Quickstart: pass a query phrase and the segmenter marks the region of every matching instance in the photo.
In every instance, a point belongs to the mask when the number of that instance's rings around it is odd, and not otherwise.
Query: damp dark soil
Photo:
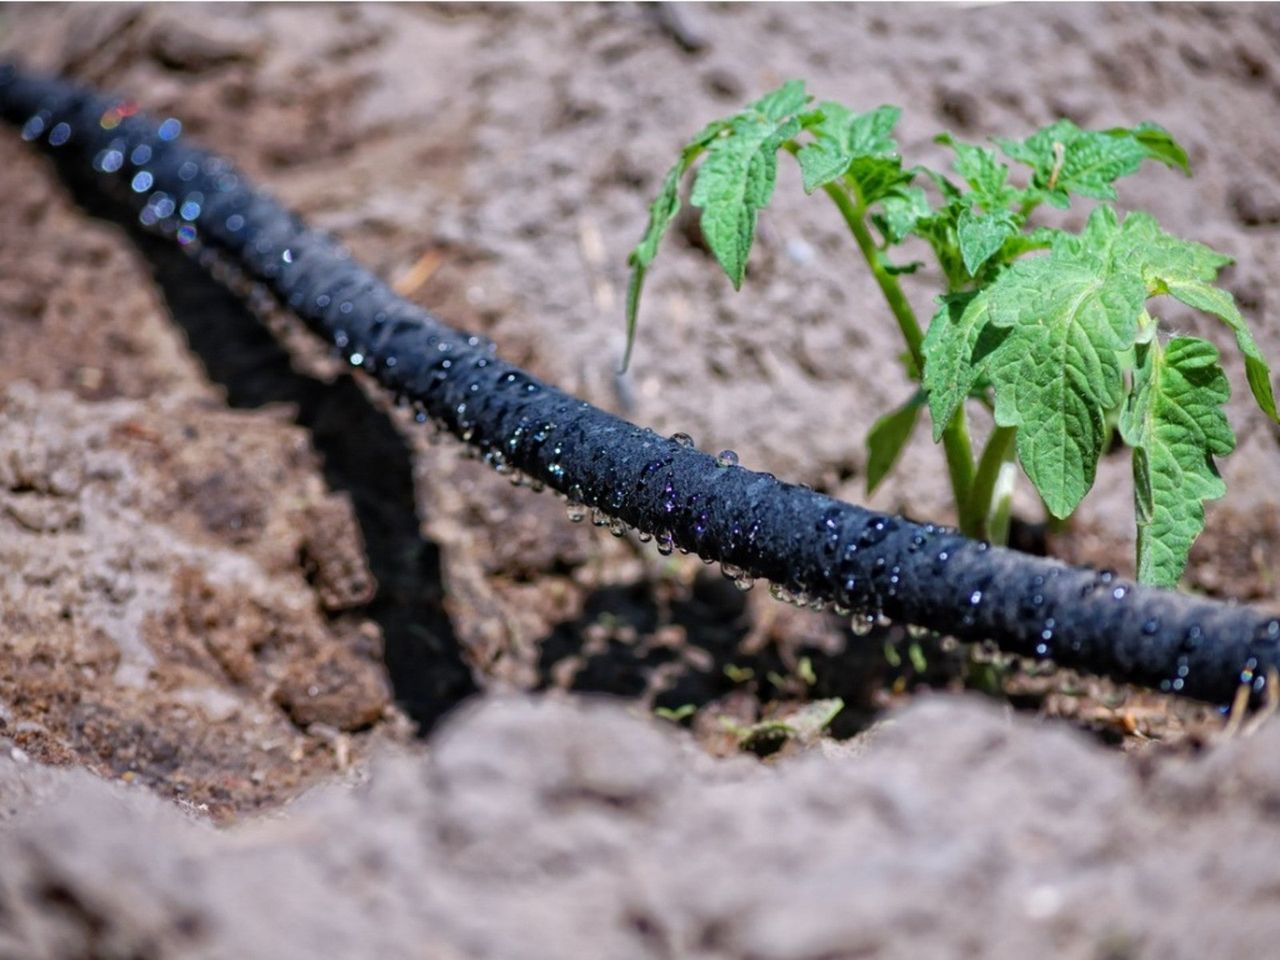
[[[259,318],[162,243],[140,234],[7,131],[0,131],[0,957],[1028,957],[1259,957],[1280,943],[1280,726],[1253,723],[1229,732],[1220,710],[933,641],[917,651],[895,629],[857,638],[839,621],[738,591],[715,570],[567,520],[561,502],[514,486],[421,428],[300,330]],[[895,330],[834,217],[785,170],[743,293],[733,295],[691,230],[680,231],[652,274],[633,372],[618,378],[626,252],[643,228],[647,199],[686,134],[789,76],[853,105],[901,104],[907,155],[937,161],[941,128],[971,139],[1027,131],[1060,115],[1092,127],[1157,120],[1189,147],[1195,179],[1156,169],[1124,183],[1120,200],[1237,257],[1227,279],[1270,356],[1280,356],[1280,127],[1280,15],[1269,5],[462,6],[9,6],[0,15],[2,54],[125,93],[221,152],[414,298],[549,381],[662,432],[689,431],[704,449],[736,449],[744,464],[862,502],[865,430],[909,389],[897,375]],[[1231,493],[1212,507],[1185,588],[1275,606],[1280,548],[1279,438],[1237,388],[1230,412],[1241,444],[1222,467]],[[1069,560],[1131,570],[1129,465],[1114,455],[1070,529],[1045,533],[1031,492],[1018,493],[1020,544]],[[937,451],[921,437],[870,505],[942,522],[951,519]],[[1221,332],[1170,307],[1171,322],[1227,346]],[[931,277],[909,278],[909,296],[927,311]]]

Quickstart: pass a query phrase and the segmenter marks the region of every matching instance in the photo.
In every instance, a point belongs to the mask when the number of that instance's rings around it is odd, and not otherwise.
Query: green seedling
[[[662,719],[678,724],[691,717],[697,712],[697,706],[691,703],[686,703],[676,708],[660,707],[656,707],[654,711],[655,715]]]
[[[796,707],[783,715],[744,726],[736,723],[728,717],[721,717],[721,726],[735,736],[741,749],[768,753],[790,739],[805,744],[811,743],[819,738],[845,706],[840,697],[813,701]]]
[[[1226,493],[1214,461],[1234,449],[1235,437],[1221,410],[1230,393],[1216,347],[1203,339],[1168,335],[1150,309],[1150,300],[1168,296],[1224,322],[1235,335],[1253,397],[1268,417],[1278,420],[1269,369],[1230,293],[1215,285],[1219,271],[1232,260],[1206,246],[1165,233],[1149,213],[1117,213],[1114,183],[1151,160],[1190,173],[1187,155],[1168,132],[1155,124],[1088,132],[1063,119],[1022,140],[995,139],[995,149],[938,136],[954,155],[949,172],[905,166],[893,133],[901,111],[888,105],[860,114],[832,101],[814,104],[801,81],[791,81],[728,118],[712,122],[684,146],[651,206],[648,227],[630,257],[625,367],[630,360],[643,284],[664,235],[680,209],[680,185],[697,163],[690,196],[706,243],[736,289],[744,279],[758,214],[773,198],[780,152],[796,158],[807,194],[821,190],[833,201],[889,307],[905,343],[904,366],[914,388],[905,402],[876,421],[866,440],[868,493],[884,480],[927,410],[934,440],[943,447],[962,533],[1005,543],[1017,462],[1055,519],[1068,518],[1094,483],[1098,461],[1116,428],[1133,453],[1139,579],[1173,586],[1185,568],[1191,546],[1204,527],[1204,503]],[[922,266],[890,255],[911,238],[923,241],[936,259],[944,285],[928,328],[923,330],[898,280]],[[1097,202],[1080,233],[1036,223],[1032,215],[1044,207],[1066,209],[1078,197]],[[984,407],[994,424],[975,456],[969,411]]]

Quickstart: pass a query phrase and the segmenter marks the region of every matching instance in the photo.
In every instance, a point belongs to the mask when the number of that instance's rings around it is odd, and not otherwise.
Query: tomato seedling
[[[869,493],[889,472],[927,408],[935,441],[943,447],[962,533],[1004,543],[1017,461],[1054,518],[1070,517],[1094,482],[1098,460],[1116,428],[1133,453],[1138,577],[1146,583],[1175,585],[1205,521],[1203,503],[1226,493],[1214,461],[1234,449],[1235,437],[1221,409],[1231,393],[1214,345],[1197,337],[1165,335],[1147,302],[1168,295],[1227,324],[1235,334],[1254,399],[1269,418],[1278,419],[1268,366],[1231,294],[1214,284],[1230,257],[1169,234],[1146,212],[1116,213],[1114,182],[1153,160],[1190,173],[1187,155],[1167,131],[1153,123],[1090,132],[1062,119],[1023,140],[994,139],[997,150],[938,135],[955,155],[949,172],[905,166],[893,134],[901,110],[888,105],[860,114],[832,101],[814,104],[802,81],[790,81],[732,116],[712,122],[684,146],[651,206],[648,227],[630,257],[625,367],[631,357],[642,285],[665,233],[680,209],[680,184],[700,159],[690,194],[706,243],[737,290],[743,281],[758,214],[773,198],[779,152],[796,157],[807,194],[821,190],[834,202],[902,332],[907,374],[918,387],[907,401],[878,420],[867,437]],[[926,242],[946,283],[927,331],[923,330],[897,278],[922,264],[894,262],[889,253],[913,236]],[[1099,201],[1079,234],[1031,222],[1041,205],[1065,210],[1077,196]],[[977,404],[989,410],[995,425],[975,460],[967,406]],[[1010,162],[1029,169],[1024,186],[1014,184]]]

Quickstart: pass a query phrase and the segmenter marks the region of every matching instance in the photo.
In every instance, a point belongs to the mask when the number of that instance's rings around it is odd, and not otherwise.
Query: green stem
[[[835,184],[828,183],[823,188],[840,211],[893,314],[896,319],[913,361],[916,371],[923,370],[923,357],[922,350],[923,334],[911,307],[895,277],[886,270],[880,253],[865,221],[865,206],[851,198],[847,192]]]
[[[824,190],[837,206],[854,238],[898,324],[909,351],[917,378],[923,369],[922,332],[914,312],[895,276],[886,270],[882,256],[865,221],[865,206],[836,184],[825,184]],[[973,457],[965,415],[962,407],[947,425],[942,440],[962,531],[966,532],[967,505],[973,480]]]
[[[993,529],[992,519],[997,519],[997,509],[1002,505],[993,503],[998,478],[1004,465],[1012,461],[1016,428],[997,426],[988,440],[979,462],[969,498],[966,519],[973,529],[965,531],[963,521],[961,530],[974,536],[996,536],[1000,531]],[[1007,537],[1007,520],[1004,525]]]
[[[942,440],[950,479],[956,504],[958,525],[963,533],[973,536],[973,524],[968,515],[967,506],[970,500],[974,476],[973,455],[967,423],[967,413],[962,403],[944,429]]]
[[[1008,544],[1012,507],[1013,494],[1018,474],[1014,461],[1010,460],[1001,465],[994,495],[994,503],[988,519],[988,540],[1002,546]]]

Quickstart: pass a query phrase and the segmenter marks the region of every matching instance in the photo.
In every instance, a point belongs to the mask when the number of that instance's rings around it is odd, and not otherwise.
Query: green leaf
[[[1020,261],[1004,271],[989,289],[992,325],[1009,329],[1009,334],[991,357],[987,369],[996,393],[995,419],[1002,426],[1018,427],[1017,450],[1021,463],[1054,517],[1068,517],[1091,487],[1105,436],[1105,411],[1122,401],[1124,384],[1120,353],[1133,344],[1147,291],[1138,272],[1112,256],[1122,231],[1111,208],[1096,208],[1081,237],[1061,237],[1048,256]]]
[[[863,114],[858,114],[835,102],[823,101],[818,106],[823,119],[811,128],[815,141],[803,145],[797,154],[806,193],[811,193],[818,188],[844,175],[855,159],[873,159],[885,161],[900,172],[897,145],[891,134],[901,113],[898,107],[883,106]],[[885,164],[876,169],[876,178],[883,179],[885,172]]]
[[[975,214],[969,207],[960,212],[957,222],[957,233],[960,251],[966,270],[973,277],[987,261],[1001,250],[1007,241],[1019,233],[1019,221],[1010,211],[1003,210],[990,214]]]
[[[922,344],[924,367],[922,383],[928,398],[935,442],[940,441],[947,425],[983,375],[990,357],[1008,333],[990,326],[991,297],[989,289],[977,294],[962,293],[944,297],[939,309],[932,319]]]
[[[1009,238],[1005,243],[1000,252],[1000,259],[1006,262],[1011,261],[1029,252],[1051,248],[1056,239],[1066,235],[1064,231],[1055,228],[1039,227],[1028,233],[1019,233]]]
[[[709,154],[695,181],[691,202],[703,209],[701,224],[706,241],[737,289],[741,282],[754,233],[756,211],[770,200],[776,176],[776,149],[805,125],[817,123],[821,117],[815,112],[797,114],[810,100],[802,81],[790,81],[733,116],[710,123],[685,146],[651,205],[647,230],[627,260],[632,269],[626,299],[627,342],[621,369],[626,370],[633,349],[641,293],[648,268],[655,259],[659,244],[680,210],[679,189],[681,180],[702,153]]]
[[[995,152],[989,149],[957,141],[947,132],[935,138],[936,142],[950,146],[956,153],[952,168],[966,181],[972,192],[972,200],[990,214],[1004,210],[1012,201],[1021,199],[1023,192],[1007,185],[1009,167],[997,158]]]
[[[873,215],[873,220],[886,241],[891,244],[899,243],[913,232],[919,222],[932,216],[934,212],[930,206],[924,190],[919,187],[905,187],[886,197],[881,202],[880,211]]]
[[[720,135],[707,146],[707,155],[695,178],[690,203],[703,210],[700,222],[704,238],[736,289],[740,288],[754,236],[757,213],[771,200],[777,173],[777,149],[801,130],[801,123],[795,114],[810,100],[801,81],[790,81],[781,88],[762,98],[729,120],[727,135]]]
[[[1123,128],[1113,128],[1105,132],[1112,137],[1131,137],[1146,149],[1148,157],[1164,164],[1169,167],[1180,169],[1190,177],[1191,171],[1188,157],[1185,151],[1163,127],[1150,122],[1144,122],[1131,129]]]
[[[677,724],[697,713],[697,706],[691,703],[687,703],[675,708],[671,708],[659,706],[654,709],[655,715],[661,718]]]
[[[1214,345],[1197,338],[1177,337],[1162,349],[1157,341],[1137,346],[1133,389],[1119,423],[1122,436],[1133,449],[1138,576],[1142,582],[1174,587],[1186,566],[1189,551],[1205,524],[1203,502],[1223,496],[1226,489],[1212,458],[1231,453],[1236,439],[1221,408],[1231,394]]]
[[[632,268],[626,299],[626,345],[621,366],[622,372],[628,368],[634,343],[640,298],[647,270],[656,256],[660,242],[680,210],[679,189],[680,181],[698,155],[728,127],[728,121],[721,120],[710,123],[686,144],[676,162],[665,177],[661,188],[649,208],[649,219],[644,235],[628,257],[628,263]]]
[[[1215,316],[1222,320],[1233,330],[1240,350],[1244,357],[1247,381],[1257,404],[1273,421],[1280,422],[1270,379],[1269,367],[1229,292],[1202,283],[1173,281],[1166,284],[1168,292],[1181,302]]]
[[[1107,132],[1084,131],[1070,121],[1064,119],[1044,128],[1022,142],[997,137],[996,142],[1007,156],[1033,168],[1032,186],[1042,192],[1044,199],[1052,205],[1065,208],[1072,193],[1100,200],[1116,199],[1113,181],[1136,172],[1150,153],[1148,147],[1132,136],[1115,136]]]
[[[1162,286],[1171,280],[1208,283],[1214,281],[1221,268],[1231,263],[1233,259],[1202,244],[1176,237],[1163,231],[1153,216],[1142,212],[1134,212],[1126,218],[1122,255],[1138,264],[1152,296],[1164,292]]]
[[[1124,370],[1135,362],[1135,346],[1146,351],[1156,330],[1151,320],[1139,338],[1139,324],[1148,296],[1167,294],[1220,318],[1232,328],[1244,356],[1249,382],[1259,406],[1273,419],[1277,416],[1269,369],[1229,293],[1211,285],[1227,258],[1207,247],[1165,234],[1150,216],[1132,213],[1121,226],[1110,207],[1095,210],[1081,236],[1053,232],[1036,240],[1051,243],[1050,255],[1013,263],[980,292],[947,299],[924,338],[924,384],[934,422],[935,440],[975,386],[988,382],[995,393],[995,417],[998,425],[1018,428],[1017,449],[1021,463],[1053,515],[1069,516],[1091,486],[1108,433],[1106,416],[1125,395]]]
[[[868,457],[866,482],[868,496],[874,491],[893,467],[912,434],[916,425],[920,410],[925,401],[923,392],[918,392],[896,409],[878,419],[869,432],[867,438]]]
[[[1273,420],[1279,420],[1267,362],[1230,293],[1212,285],[1222,267],[1232,262],[1231,258],[1199,243],[1182,239],[1164,232],[1154,218],[1144,213],[1133,213],[1125,220],[1125,244],[1121,255],[1139,264],[1149,295],[1169,294],[1187,305],[1219,318],[1232,329],[1245,362],[1247,380],[1257,404]]]
[[[770,92],[748,106],[738,117],[748,117],[753,113],[758,114],[766,120],[778,124],[786,122],[812,99],[805,89],[804,80],[789,80],[776,90]]]
[[[864,206],[872,204],[894,195],[907,186],[913,176],[911,172],[902,170],[900,158],[855,157],[851,162],[847,171],[847,177],[856,188],[858,196]]]

